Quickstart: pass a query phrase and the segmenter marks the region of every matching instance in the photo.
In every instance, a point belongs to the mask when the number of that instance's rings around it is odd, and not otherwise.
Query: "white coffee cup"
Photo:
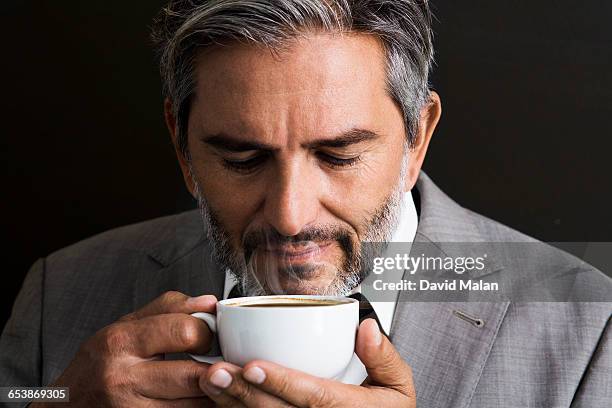
[[[359,322],[359,304],[357,300],[345,297],[294,295],[276,295],[227,299],[217,303],[217,314],[195,313],[191,315],[206,322],[210,329],[217,334],[224,361],[241,366],[253,360],[266,360],[320,377],[337,379],[343,375],[353,357],[356,334]],[[191,355],[195,360],[208,363],[220,361],[219,357]],[[322,306],[311,302],[339,302]],[[265,306],[275,304],[292,304],[288,306]]]

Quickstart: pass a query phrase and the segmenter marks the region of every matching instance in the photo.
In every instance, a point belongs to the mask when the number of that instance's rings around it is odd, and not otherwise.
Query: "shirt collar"
[[[413,243],[415,237],[418,223],[418,216],[411,192],[404,192],[402,199],[398,226],[392,236],[391,242]],[[397,293],[393,301],[379,302],[371,302],[371,305],[374,310],[385,333],[389,334],[391,325],[397,302]],[[223,295],[223,299],[227,298],[230,292],[237,283],[234,276],[226,269]],[[396,280],[399,281],[403,275],[403,271],[397,271],[399,275]],[[352,293],[359,293],[361,289],[359,285]]]

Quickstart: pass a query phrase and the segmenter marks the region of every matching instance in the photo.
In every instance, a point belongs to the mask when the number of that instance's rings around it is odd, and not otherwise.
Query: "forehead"
[[[243,44],[217,47],[203,51],[197,58],[197,65],[198,92],[204,92],[222,87],[227,91],[243,94],[247,92],[265,93],[269,94],[308,91],[313,87],[326,88],[336,88],[342,86],[355,86],[355,80],[375,80],[384,78],[384,54],[380,41],[372,35],[344,33],[342,34],[313,34],[295,38],[283,49],[274,51],[262,46]]]
[[[386,75],[384,50],[379,40],[373,36],[362,34],[312,34],[297,38],[279,52],[273,52],[264,47],[240,44],[206,50],[197,57],[196,70],[197,88],[192,110],[198,117],[199,124],[211,132],[228,132],[270,134],[280,134],[283,127],[298,128],[303,132],[309,129],[314,133],[333,132],[347,126],[367,126],[372,124],[358,122],[377,115],[379,110],[390,108],[387,104],[392,103],[386,91]]]

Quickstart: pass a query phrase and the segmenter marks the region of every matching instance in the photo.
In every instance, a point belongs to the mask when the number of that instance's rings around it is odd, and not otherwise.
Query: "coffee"
[[[347,303],[339,300],[321,299],[312,300],[314,299],[305,299],[295,298],[287,299],[277,298],[272,301],[268,301],[230,304],[230,306],[245,307],[271,308],[284,307],[309,307],[332,306]]]
[[[341,302],[330,300],[320,300],[315,302],[307,301],[285,302],[255,303],[239,304],[235,306],[242,307],[301,307],[324,306],[330,306],[339,305],[345,302]]]

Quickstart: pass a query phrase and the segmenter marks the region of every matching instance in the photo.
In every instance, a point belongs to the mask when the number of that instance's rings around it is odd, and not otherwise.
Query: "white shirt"
[[[406,192],[403,194],[398,225],[392,236],[391,242],[412,243],[415,237],[418,223],[418,218],[411,192]],[[397,302],[399,291],[395,293],[393,302],[371,302],[371,305],[374,310],[385,333],[389,334]],[[227,270],[225,276],[223,299],[227,299],[230,292],[237,283],[233,275]],[[394,272],[400,274],[397,278],[389,276],[390,281],[400,281],[403,274],[402,270]],[[359,286],[351,293],[360,293],[360,288]],[[392,271],[385,272],[387,277]]]

